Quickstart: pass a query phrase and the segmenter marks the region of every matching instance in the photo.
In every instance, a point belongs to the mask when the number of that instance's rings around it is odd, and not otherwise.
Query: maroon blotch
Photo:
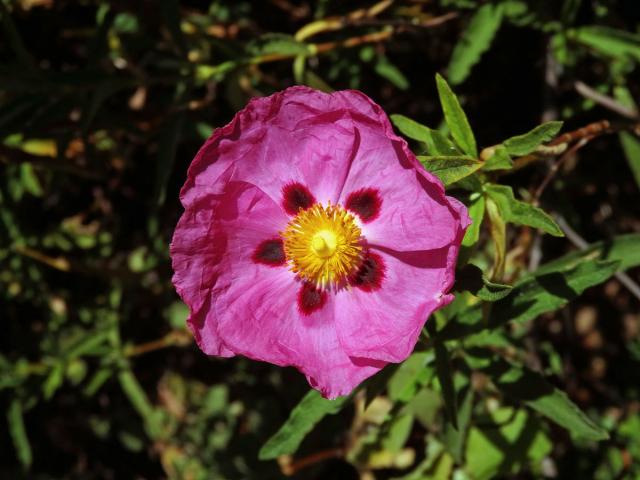
[[[285,264],[286,260],[282,239],[268,239],[260,243],[253,254],[253,262],[265,264],[271,266],[280,266]]]
[[[373,291],[379,289],[385,276],[385,267],[382,258],[378,255],[368,251],[362,264],[356,273],[349,278],[349,283],[353,286],[359,288],[364,291]]]
[[[366,223],[372,221],[379,215],[382,201],[376,189],[370,188],[364,188],[351,193],[348,197],[345,203],[345,207],[352,212],[358,215],[363,222]]]
[[[305,315],[309,315],[314,312],[321,309],[327,301],[327,293],[324,291],[317,288],[311,284],[305,282],[300,289],[298,296],[298,304],[300,312]]]
[[[283,189],[283,206],[286,212],[292,215],[297,215],[300,209],[306,210],[312,206],[315,202],[315,198],[305,186],[296,182],[286,185]]]

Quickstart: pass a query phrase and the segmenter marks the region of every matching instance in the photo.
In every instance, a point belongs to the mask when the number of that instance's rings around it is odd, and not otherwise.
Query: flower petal
[[[252,277],[248,275],[234,280],[233,285],[223,284],[227,287],[215,291],[215,303],[220,333],[226,345],[235,352],[256,360],[266,361],[281,366],[294,366],[305,374],[311,386],[317,389],[327,398],[333,398],[350,393],[358,384],[382,368],[385,362],[350,358],[344,351],[337,337],[334,320],[334,307],[331,296],[327,296],[326,301],[320,308],[309,313],[301,312],[298,305],[298,296],[302,285],[288,270],[265,270]]]
[[[217,333],[218,325],[210,304],[212,291],[218,282],[222,271],[232,276],[248,274],[261,268],[275,268],[271,265],[261,265],[253,258],[256,250],[266,240],[271,239],[287,223],[287,218],[278,205],[256,187],[240,182],[229,182],[218,195],[207,191],[194,198],[182,216],[176,228],[170,248],[174,273],[173,282],[179,295],[191,310],[187,322],[202,350],[209,355],[232,356],[232,352],[227,349]],[[230,223],[234,229],[227,228]]]
[[[454,296],[446,294],[452,285],[457,251],[454,247],[445,247],[441,249],[415,252],[397,252],[387,249],[374,249],[384,263],[384,277],[379,288],[373,289],[354,288],[338,292],[335,298],[336,325],[339,339],[346,352],[351,356],[374,359],[390,362],[401,362],[410,354],[429,315],[435,310],[449,303]]]
[[[201,192],[217,193],[221,185],[228,181],[242,181],[256,185],[275,201],[281,203],[284,185],[298,183],[308,188],[318,201],[336,203],[348,172],[350,162],[359,146],[359,135],[354,130],[349,108],[340,98],[304,87],[293,87],[268,97],[254,99],[225,126],[216,130],[199,151],[189,169],[188,178],[181,191],[181,200],[186,209]]]

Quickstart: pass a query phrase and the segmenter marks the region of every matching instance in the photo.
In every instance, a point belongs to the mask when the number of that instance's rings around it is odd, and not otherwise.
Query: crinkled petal
[[[335,203],[345,182],[351,160],[360,146],[359,136],[353,125],[351,106],[340,97],[321,93],[305,87],[293,87],[268,97],[255,98],[224,127],[216,130],[199,151],[189,169],[188,178],[181,191],[181,199],[185,208],[204,191],[216,193],[226,181],[243,181],[256,185],[275,200],[280,203],[283,185],[297,181],[309,188],[318,201]]]
[[[408,147],[405,141],[394,134],[386,114],[366,96],[359,92],[347,91],[338,93],[347,97],[362,110],[367,110],[369,118],[375,119],[375,124],[359,123],[355,125],[359,132],[361,146],[350,165],[350,170],[340,198],[340,203],[345,203],[349,195],[362,189],[373,188],[377,190],[382,201],[379,215],[371,222],[363,226],[363,233],[369,243],[400,251],[417,251],[441,248],[453,242],[457,231],[456,212],[450,203],[450,198],[445,196],[443,186],[437,178],[424,170]]]
[[[336,326],[340,342],[349,355],[391,362],[402,362],[412,351],[422,328],[428,317],[434,310],[448,303],[452,299],[446,293],[449,264],[449,248],[445,247],[441,249],[415,252],[397,252],[385,249],[374,249],[381,257],[385,268],[384,277],[379,288],[373,291],[363,290],[357,287],[341,291],[336,294]]]
[[[338,292],[336,296],[336,326],[339,339],[348,355],[391,362],[402,362],[411,352],[428,317],[433,311],[450,303],[454,297],[448,293],[453,285],[457,258],[461,241],[470,222],[466,209],[462,203],[451,198],[451,207],[455,215],[456,233],[451,245],[434,250],[407,252],[399,252],[382,247],[372,247],[373,251],[380,255],[384,264],[384,276],[378,289],[368,291],[356,287]]]
[[[287,218],[280,207],[256,187],[242,182],[225,183],[219,194],[204,192],[192,201],[182,216],[176,228],[170,248],[174,272],[173,281],[177,291],[191,311],[187,322],[198,344],[205,353],[212,355],[229,356],[233,355],[218,335],[218,323],[211,306],[212,289],[216,286],[223,271],[228,275],[235,276],[249,275],[260,267],[251,260],[251,256],[260,242],[275,235],[287,223]],[[227,227],[231,223],[234,229]]]
[[[223,284],[223,288],[215,294],[216,313],[219,319],[219,331],[226,344],[235,352],[256,360],[266,361],[281,366],[293,366],[305,374],[311,386],[320,391],[323,396],[330,398],[348,394],[361,382],[384,367],[384,362],[365,359],[353,359],[346,354],[338,340],[334,320],[334,306],[331,297],[321,309],[308,315],[303,315],[299,310],[297,296],[301,285],[288,270],[269,270],[266,266],[254,276],[235,278],[232,284]]]

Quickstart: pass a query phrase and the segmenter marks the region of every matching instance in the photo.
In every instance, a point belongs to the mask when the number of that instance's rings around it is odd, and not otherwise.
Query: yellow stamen
[[[322,288],[341,283],[360,266],[362,256],[361,231],[352,215],[340,206],[316,204],[307,210],[301,210],[298,214],[287,226],[286,230],[281,234],[284,240],[284,251],[292,271],[304,279]]]

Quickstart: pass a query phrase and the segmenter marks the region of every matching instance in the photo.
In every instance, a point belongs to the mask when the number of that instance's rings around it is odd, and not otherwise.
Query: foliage
[[[5,333],[0,337],[0,401],[4,407],[0,476],[8,478],[281,478],[283,474],[301,478],[475,479],[540,477],[613,479],[640,477],[640,332],[638,272],[640,265],[640,146],[637,109],[640,17],[632,2],[587,0],[496,0],[263,2],[215,0],[208,4],[163,0],[150,4],[101,1],[2,0],[0,8],[0,306]],[[296,372],[241,359],[206,359],[185,329],[186,308],[173,291],[168,246],[180,209],[178,195],[188,164],[205,138],[256,95],[266,95],[298,82],[323,90],[359,88],[383,106],[425,168],[441,179],[448,193],[466,204],[473,222],[462,243],[452,303],[429,319],[414,353],[402,364],[388,366],[348,396],[330,402],[309,389]]]

